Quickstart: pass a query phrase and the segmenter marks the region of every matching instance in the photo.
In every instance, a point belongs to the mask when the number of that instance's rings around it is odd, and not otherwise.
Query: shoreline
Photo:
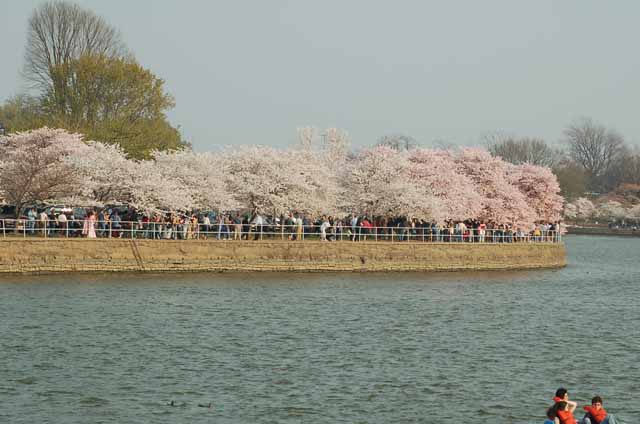
[[[520,270],[566,267],[566,252],[564,243],[475,243],[375,242],[330,242],[312,241],[296,242],[277,240],[247,241],[198,240],[62,239],[0,239],[0,274],[34,274],[68,272],[257,272],[417,272]]]
[[[593,227],[567,227],[567,235],[580,235],[603,236],[632,237],[640,237],[640,231],[624,230],[616,230],[607,228]]]

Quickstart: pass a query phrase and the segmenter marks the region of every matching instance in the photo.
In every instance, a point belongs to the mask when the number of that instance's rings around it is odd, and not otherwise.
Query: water
[[[540,423],[555,389],[564,385],[581,405],[596,393],[605,397],[605,407],[629,424],[640,422],[640,300],[640,239],[568,236],[569,267],[559,270],[521,272],[406,274],[215,274],[4,276],[0,280],[0,423],[415,423]]]

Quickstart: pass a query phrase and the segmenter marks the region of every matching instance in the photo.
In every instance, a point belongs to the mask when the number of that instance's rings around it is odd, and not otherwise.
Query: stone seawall
[[[85,272],[141,271],[146,272],[171,271],[303,271],[307,272],[328,271],[435,271],[524,269],[562,267],[566,265],[565,244],[537,243],[528,244],[510,243],[500,244],[381,242],[325,242],[309,241],[301,242],[279,241],[217,241],[205,240],[171,241],[107,239],[9,239],[0,239],[0,273]]]

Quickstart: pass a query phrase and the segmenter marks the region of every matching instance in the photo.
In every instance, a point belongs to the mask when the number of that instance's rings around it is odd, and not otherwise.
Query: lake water
[[[640,421],[640,239],[578,236],[566,238],[570,266],[563,269],[525,272],[351,274],[210,274],[1,276],[0,281],[0,423],[541,423],[556,388],[564,385],[581,405],[597,393],[604,397],[605,407],[629,424]]]

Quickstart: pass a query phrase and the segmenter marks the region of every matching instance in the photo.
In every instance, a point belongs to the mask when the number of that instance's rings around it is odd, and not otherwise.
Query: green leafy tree
[[[5,128],[7,133],[28,130],[42,127],[46,125],[46,118],[43,116],[39,99],[24,94],[18,95],[8,99],[3,105],[0,105],[0,122]]]
[[[572,200],[584,196],[588,188],[588,175],[582,166],[572,161],[566,160],[558,164],[552,169],[557,178],[560,185],[562,195],[567,199]]]
[[[164,81],[145,69],[133,59],[113,58],[101,55],[87,55],[55,67],[52,71],[56,81],[65,86],[65,90],[59,90],[52,87],[46,92],[42,100],[42,110],[55,126],[82,133],[89,139],[120,145],[129,156],[135,158],[148,158],[152,150],[174,150],[184,147],[179,131],[168,123],[165,112],[174,106],[174,98],[164,91]]]
[[[148,158],[153,150],[175,150],[185,146],[178,130],[167,121],[166,112],[174,106],[174,99],[164,89],[164,81],[139,65],[127,50],[117,30],[91,11],[67,1],[51,1],[36,8],[28,21],[24,73],[26,80],[34,90],[34,95],[19,95],[7,100],[0,108],[0,121],[8,132],[31,130],[45,126],[52,128],[63,128],[82,135],[86,138],[119,145],[131,158]]]

